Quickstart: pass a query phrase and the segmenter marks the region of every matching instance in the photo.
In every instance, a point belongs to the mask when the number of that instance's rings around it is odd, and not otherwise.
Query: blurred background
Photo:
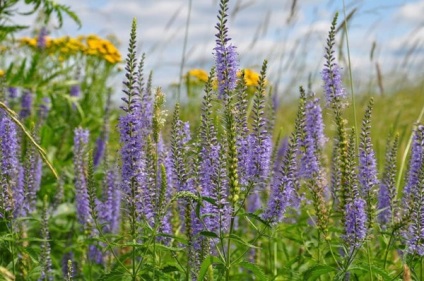
[[[370,0],[366,1],[318,0],[231,0],[230,5],[229,34],[239,53],[240,68],[249,68],[258,72],[263,59],[269,59],[269,79],[277,95],[283,98],[293,96],[300,84],[306,85],[310,81],[315,91],[321,92],[320,71],[324,62],[323,56],[326,37],[335,12],[339,13],[339,29],[337,39],[338,47],[336,56],[347,77],[348,59],[347,39],[349,43],[355,93],[385,94],[421,84],[424,72],[424,1],[414,0]],[[63,28],[55,29],[55,22],[51,21],[47,28],[50,36],[57,37],[64,35],[96,34],[113,39],[124,58],[126,53],[131,22],[134,17],[138,20],[138,51],[146,53],[146,71],[154,70],[153,75],[154,85],[167,89],[180,82],[180,78],[192,68],[201,68],[208,71],[214,62],[213,52],[216,17],[219,4],[217,0],[61,0],[57,3],[69,5],[82,21],[82,28],[70,20],[65,20]],[[21,35],[32,36],[37,28],[35,16],[15,19],[21,24],[32,25],[36,28],[23,31]],[[122,72],[109,82],[114,88],[121,90]],[[347,22],[348,34],[347,38],[343,24],[345,17]]]

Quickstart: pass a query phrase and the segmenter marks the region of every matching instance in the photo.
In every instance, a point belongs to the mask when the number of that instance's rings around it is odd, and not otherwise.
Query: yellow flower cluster
[[[187,77],[190,78],[194,78],[198,80],[199,81],[203,82],[207,82],[208,78],[208,74],[205,70],[201,69],[193,69],[187,72]]]
[[[115,64],[122,61],[121,55],[117,48],[108,40],[101,38],[96,35],[90,35],[86,36],[79,36],[75,38],[67,36],[56,38],[46,37],[46,45],[45,49],[47,53],[59,53],[61,57],[68,57],[80,53],[101,58],[112,64]],[[37,38],[24,37],[19,40],[20,44],[24,46],[28,46],[34,48],[37,46]]]
[[[250,69],[244,69],[245,77],[244,75],[245,81],[247,86],[257,86],[258,84],[259,79],[260,75],[256,72]],[[241,71],[240,71],[236,73],[239,78],[241,75]]]
[[[0,70],[0,77],[4,76],[5,75],[5,71],[1,69]]]

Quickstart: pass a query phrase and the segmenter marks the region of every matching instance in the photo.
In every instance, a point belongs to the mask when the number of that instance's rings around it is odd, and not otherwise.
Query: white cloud
[[[424,17],[423,19],[424,11],[424,1],[416,1],[414,2],[405,4],[405,5],[401,7],[397,15],[400,20],[403,20],[408,21],[414,24],[423,23],[424,23]]]

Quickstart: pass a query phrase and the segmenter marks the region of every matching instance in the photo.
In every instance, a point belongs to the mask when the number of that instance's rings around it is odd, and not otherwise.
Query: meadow
[[[366,280],[424,280],[424,126],[421,122],[424,111],[423,81],[392,92],[353,93],[348,67],[341,69],[336,52],[339,45],[338,26],[348,26],[338,13],[328,20],[328,34],[322,54],[326,61],[316,75],[321,79],[317,90],[309,80],[302,85],[291,85],[296,97],[289,100],[277,101],[265,57],[260,72],[242,67],[228,26],[229,0],[220,0],[217,9],[213,55],[215,66],[208,70],[193,68],[186,73],[177,87],[181,94],[169,96],[155,84],[153,74],[145,69],[145,61],[150,55],[136,52],[139,35],[136,19],[128,29],[130,36],[127,53],[121,55],[113,38],[96,35],[50,37],[44,25],[54,18],[61,26],[65,20],[82,23],[70,7],[47,0],[25,0],[41,23],[33,37],[18,37],[19,31],[29,27],[10,24],[20,0],[0,2],[0,166],[0,280]],[[107,82],[121,72],[125,72],[119,104],[114,98],[116,89]]]

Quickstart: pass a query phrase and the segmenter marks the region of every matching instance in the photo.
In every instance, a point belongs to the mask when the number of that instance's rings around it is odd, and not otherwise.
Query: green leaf
[[[176,252],[183,251],[183,249],[181,248],[172,247],[157,243],[156,245],[155,243],[155,247],[158,249],[163,249],[161,250]]]
[[[252,248],[257,248],[255,249],[260,248],[256,246],[247,242],[248,241],[245,241],[240,237],[234,234],[230,234],[230,236],[226,238],[228,238],[234,240],[239,243],[249,247]]]
[[[243,261],[239,263],[239,265],[246,269],[247,269],[253,273],[258,279],[259,280],[268,280],[268,278],[261,268],[257,266],[258,265],[245,261]]]
[[[40,57],[40,55],[37,51],[33,56],[29,69],[24,78],[24,82],[25,84],[29,84],[30,82],[36,80],[34,79],[38,68],[38,64]]]
[[[210,197],[202,196],[201,199],[215,206],[217,206],[216,201],[216,200]]]
[[[109,273],[102,276],[100,276],[99,280],[110,281],[118,281],[123,280],[123,281],[127,280],[131,280],[131,276],[122,269],[120,268],[116,268]]]
[[[80,19],[75,12],[72,11],[69,6],[61,5],[59,5],[60,9],[75,22],[78,26],[78,28],[80,28],[82,27],[82,23]]]
[[[179,272],[181,270],[177,267],[172,265],[170,265],[163,267],[161,270],[162,272],[167,273],[175,272]]]
[[[214,238],[219,238],[219,237],[216,233],[209,231],[202,231],[201,230],[200,235],[207,237]]]
[[[303,280],[307,281],[308,280],[315,280],[322,275],[332,272],[336,271],[336,268],[332,267],[328,265],[316,265],[309,269],[305,272]]]
[[[223,265],[222,261],[217,257],[209,255],[203,260],[203,261],[200,267],[200,270],[198,275],[198,279],[199,281],[204,280],[210,266],[214,264],[221,264]]]
[[[245,213],[247,214],[243,214],[243,215],[253,219],[260,222],[266,226],[271,228],[271,226],[268,222],[264,220],[259,216],[253,213]]]
[[[371,264],[371,265],[367,263],[362,263],[364,264],[358,264],[353,266],[349,268],[349,270],[354,271],[358,271],[369,272],[370,270],[371,269],[374,274],[376,274],[380,275],[383,279],[384,280],[393,280],[393,276],[392,278],[387,271],[377,266]]]

